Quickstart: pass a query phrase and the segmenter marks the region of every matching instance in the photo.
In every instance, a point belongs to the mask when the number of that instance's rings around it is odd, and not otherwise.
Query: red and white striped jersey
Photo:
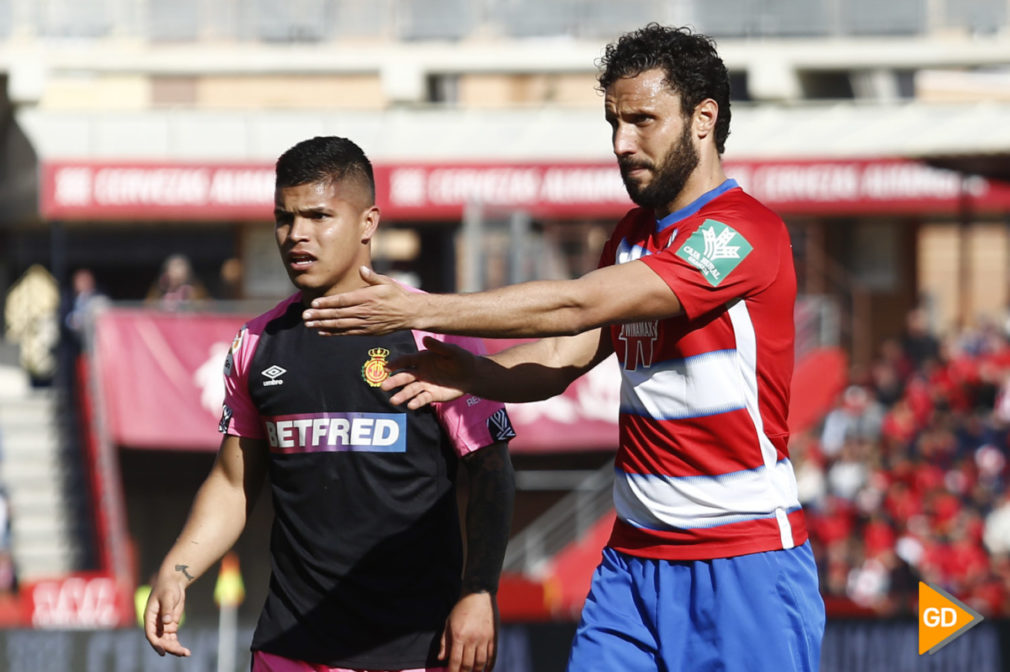
[[[618,224],[602,255],[601,266],[641,260],[663,279],[679,299],[684,313],[669,319],[613,325],[610,332],[622,369],[620,436],[614,491],[617,519],[609,545],[633,556],[679,560],[711,559],[792,547],[805,542],[807,534],[788,451],[787,413],[794,354],[794,310],[796,284],[790,239],[781,219],[728,180],[688,206],[657,221],[650,209],[633,209]]]

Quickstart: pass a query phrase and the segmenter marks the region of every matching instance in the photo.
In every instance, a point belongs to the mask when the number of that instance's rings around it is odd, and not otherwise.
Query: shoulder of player
[[[626,212],[618,222],[616,228],[635,227],[645,224],[651,229],[655,224],[655,214],[651,208],[635,207]]]
[[[282,300],[272,308],[249,321],[242,327],[250,333],[257,334],[261,333],[271,322],[286,315],[291,308],[292,305],[301,300],[301,293],[296,293]]]
[[[741,189],[737,188],[727,192],[704,207],[695,216],[695,226],[701,226],[705,221],[713,220],[732,227],[744,236],[758,236],[762,237],[775,236],[786,232],[785,223],[779,215]]]
[[[482,339],[478,337],[452,334],[445,334],[412,329],[410,330],[419,351],[424,348],[423,343],[425,337],[430,337],[442,342],[458,346],[477,354],[485,354],[487,350]]]
[[[229,351],[230,358],[234,358],[235,362],[240,362],[250,358],[258,345],[260,337],[270,323],[286,315],[293,304],[300,301],[300,294],[296,293],[279,302],[272,308],[245,323],[236,334]]]
[[[636,207],[626,212],[616,224],[610,234],[608,245],[613,245],[617,241],[625,240],[631,242],[637,242],[646,239],[655,227],[656,220],[653,210],[648,208]]]

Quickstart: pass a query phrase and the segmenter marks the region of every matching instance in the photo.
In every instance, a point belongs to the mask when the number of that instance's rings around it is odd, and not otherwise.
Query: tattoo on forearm
[[[188,569],[188,565],[184,564],[178,564],[174,566],[176,571],[181,571],[186,578],[191,581],[195,579],[193,576],[189,574]]]

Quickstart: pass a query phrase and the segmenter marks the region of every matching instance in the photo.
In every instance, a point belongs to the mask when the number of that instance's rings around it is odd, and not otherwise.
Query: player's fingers
[[[158,599],[152,597],[148,602],[145,610],[144,625],[146,637],[152,647],[159,655],[163,656],[165,652],[161,639],[163,634],[163,622],[160,612],[160,603]]]
[[[484,668],[477,665],[477,649],[472,643],[468,642],[460,647],[461,651],[460,666],[459,668],[461,672],[473,672]]]
[[[431,398],[426,389],[424,384],[417,382],[405,386],[390,398],[390,402],[396,405],[406,403],[411,410],[415,410],[430,402]]]
[[[444,628],[440,640],[440,645],[439,652],[437,656],[437,660],[445,660],[447,653],[447,637],[448,625]]]
[[[461,641],[453,641],[450,652],[448,668],[448,672],[470,672],[471,668],[465,665],[465,648]]]
[[[473,669],[478,672],[487,672],[494,666],[494,644],[493,639],[481,639],[476,642],[474,646],[474,665]]]
[[[382,382],[381,387],[384,391],[391,391],[396,388],[403,387],[417,380],[416,376],[410,371],[398,371],[388,377]]]
[[[359,273],[362,278],[371,285],[378,285],[382,284],[391,285],[395,285],[396,283],[391,277],[377,273],[372,269],[366,266],[361,266],[359,269]]]
[[[179,615],[173,614],[164,614],[162,619],[163,627],[163,631],[160,643],[166,652],[178,656],[190,656],[190,650],[182,646],[178,639],[179,621]],[[177,605],[177,608],[172,610],[173,612],[181,609],[181,605]]]
[[[491,672],[494,668],[496,660],[495,643],[493,639],[488,641],[484,649],[484,670],[487,672]]]
[[[432,403],[433,398],[430,392],[425,390],[416,395],[409,401],[407,405],[410,410],[417,410],[426,406]]]
[[[476,672],[484,672],[487,668],[487,664],[488,660],[487,655],[487,646],[478,645],[473,647],[473,656],[471,669]]]
[[[316,329],[319,334],[324,335],[354,335],[366,333],[361,320],[353,317],[333,317],[324,319],[316,319],[307,323],[308,328]]]
[[[165,635],[161,640],[162,647],[165,653],[181,657],[187,657],[191,655],[191,651],[187,648],[181,645],[176,634],[173,633]]]
[[[387,368],[392,374],[410,372],[417,368],[420,358],[417,354],[411,353],[398,356],[393,359],[388,363]]]
[[[422,342],[426,349],[431,351],[434,354],[445,355],[449,355],[458,350],[463,349],[454,344],[447,343],[432,336],[425,336]]]

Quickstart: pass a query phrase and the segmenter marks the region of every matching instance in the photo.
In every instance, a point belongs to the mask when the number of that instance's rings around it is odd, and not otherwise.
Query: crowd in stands
[[[903,337],[883,341],[872,363],[863,371],[855,371],[837,404],[815,430],[794,437],[791,447],[829,614],[864,613],[891,615],[915,613],[920,579],[941,588],[988,616],[1010,615],[1010,492],[1007,487],[1010,417],[1010,337],[1001,324],[989,323],[940,339],[928,330],[923,311],[911,311]]]

